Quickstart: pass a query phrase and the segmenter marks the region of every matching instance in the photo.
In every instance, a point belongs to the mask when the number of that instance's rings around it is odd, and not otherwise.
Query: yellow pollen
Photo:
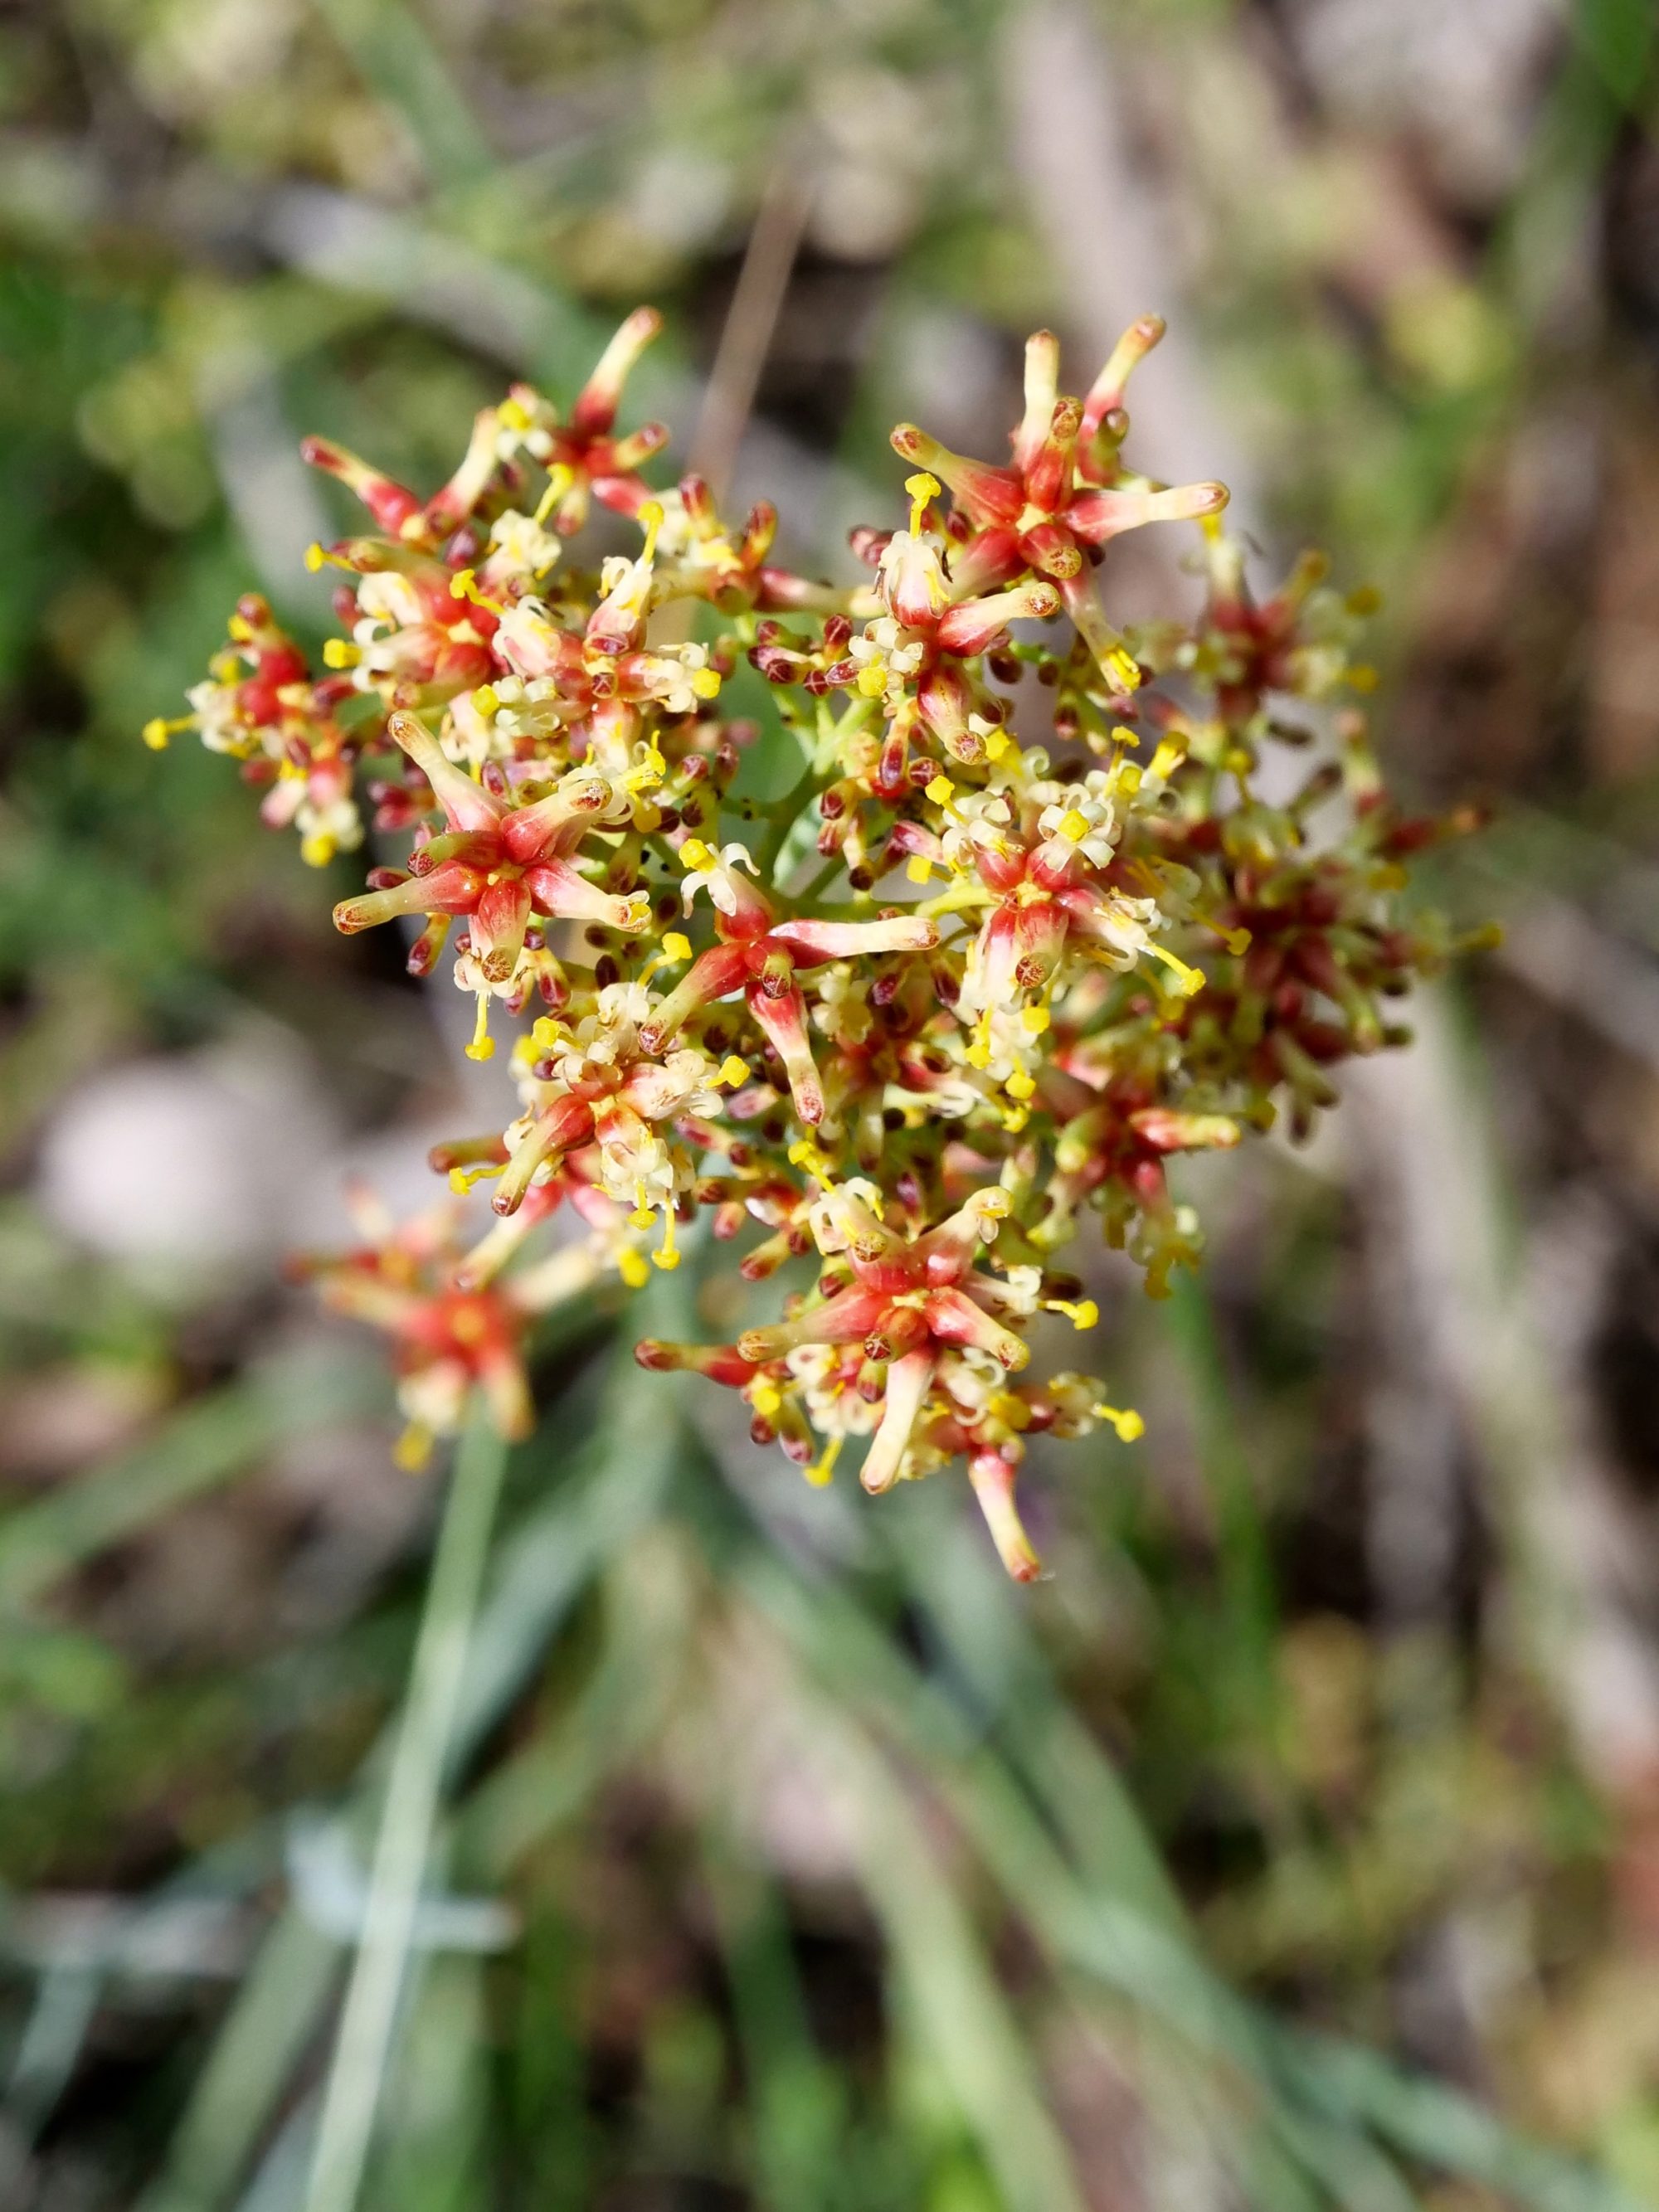
[[[832,1187],[833,1171],[830,1165],[811,1137],[799,1139],[789,1147],[787,1157],[790,1164],[803,1168],[828,1189]]]
[[[683,933],[669,932],[662,939],[661,953],[667,963],[677,963],[690,959],[692,949],[689,939]]]
[[[336,840],[324,832],[303,837],[300,848],[303,863],[314,868],[325,867],[333,858],[337,850]]]
[[[484,684],[476,689],[471,695],[471,703],[481,715],[492,716],[499,710],[501,701],[493,685]]]
[[[832,1481],[835,1465],[843,1444],[843,1437],[837,1436],[828,1440],[823,1453],[818,1460],[804,1469],[805,1479],[814,1487],[825,1487]]]
[[[716,1081],[735,1089],[743,1086],[749,1079],[750,1072],[748,1064],[735,1054],[731,1054],[724,1060],[717,1073]]]
[[[1028,1006],[1022,1010],[1020,1018],[1023,1028],[1030,1035],[1036,1036],[1043,1034],[1050,1028],[1051,1018],[1048,1007],[1042,1006]]]
[[[534,512],[533,519],[538,526],[544,523],[554,507],[569,490],[574,480],[573,473],[565,464],[558,464],[550,472],[549,482]]]
[[[987,757],[994,763],[1000,759],[1009,750],[1011,741],[1006,732],[1000,728],[994,728],[984,738],[984,747]]]
[[[955,811],[953,803],[957,796],[956,788],[944,775],[933,779],[925,787],[925,795],[935,804],[949,811]]]
[[[232,614],[227,623],[228,633],[233,641],[240,643],[250,642],[253,635],[252,625],[240,614]]]
[[[1098,1401],[1090,1408],[1092,1417],[1110,1423],[1121,1442],[1131,1443],[1143,1437],[1146,1431],[1144,1418],[1135,1409],[1120,1409]]]
[[[501,603],[487,596],[478,587],[474,569],[464,567],[453,576],[450,587],[451,596],[485,608],[499,615],[504,615],[507,611]]]
[[[1029,1100],[1035,1093],[1036,1086],[1034,1079],[1028,1071],[1022,1067],[1016,1067],[1007,1078],[1004,1087],[1011,1097],[1023,1103]]]
[[[1149,942],[1146,948],[1149,953],[1172,970],[1177,977],[1177,987],[1182,997],[1193,998],[1204,989],[1206,979],[1201,971],[1186,963],[1166,948],[1154,942]]]
[[[1002,1115],[1002,1125],[1006,1132],[1017,1134],[1026,1127],[1030,1118],[1029,1109],[1022,1106],[1009,1109]]]
[[[916,854],[907,861],[906,873],[908,880],[914,883],[925,885],[931,881],[932,864],[927,856]]]
[[[472,1165],[453,1167],[449,1171],[447,1180],[451,1191],[459,1196],[466,1196],[478,1182],[497,1176],[501,1171],[501,1163],[486,1162]]]
[[[495,1045],[488,1032],[490,997],[488,990],[477,994],[477,1017],[472,1041],[465,1047],[465,1056],[476,1061],[486,1061],[494,1056]]]
[[[305,556],[305,565],[308,572],[314,574],[319,572],[330,557],[320,542],[314,541],[307,547]]]
[[[431,1431],[422,1423],[412,1421],[404,1427],[393,1448],[394,1462],[404,1473],[419,1473],[429,1459],[434,1441]]]
[[[664,1231],[662,1245],[652,1254],[653,1263],[662,1271],[672,1271],[679,1267],[681,1256],[675,1242],[675,1213],[672,1200],[665,1202],[663,1206]]]
[[[1067,810],[1058,825],[1059,835],[1073,844],[1080,842],[1089,833],[1091,827],[1088,818],[1076,808]]]
[[[1141,680],[1140,670],[1134,658],[1124,647],[1116,647],[1106,656],[1106,665],[1109,672],[1115,676],[1125,690],[1133,690],[1139,686]]]
[[[1099,1311],[1097,1303],[1091,1299],[1073,1302],[1058,1299],[1043,1301],[1045,1310],[1060,1313],[1071,1320],[1075,1329],[1080,1332],[1094,1328],[1099,1321]]]
[[[906,478],[904,487],[911,500],[908,528],[913,536],[919,534],[924,513],[929,501],[941,495],[942,486],[935,477],[927,471],[921,471]]]
[[[531,428],[531,417],[520,402],[509,397],[499,405],[496,410],[498,420],[502,426],[510,429],[521,432]]]
[[[152,750],[160,750],[167,748],[173,732],[191,727],[193,718],[188,717],[168,719],[157,716],[145,721],[141,732],[143,743]]]
[[[679,849],[679,857],[682,866],[690,870],[705,870],[716,865],[716,856],[703,841],[694,836],[687,839]]]
[[[764,1419],[771,1419],[781,1409],[783,1400],[781,1395],[770,1382],[763,1382],[753,1386],[750,1396],[750,1401],[755,1412]]]
[[[649,1279],[649,1270],[642,1255],[631,1247],[624,1247],[617,1254],[617,1268],[626,1287],[635,1291],[642,1288]]]
[[[642,504],[638,512],[637,519],[645,528],[646,537],[640,557],[641,563],[651,563],[653,560],[658,538],[665,520],[665,511],[657,501],[647,501]]]
[[[322,657],[325,665],[333,670],[343,670],[357,665],[362,657],[357,645],[345,639],[331,637],[325,641],[322,649]]]
[[[864,665],[856,678],[855,689],[865,698],[878,697],[885,689],[888,672],[884,658],[878,654]]]
[[[718,696],[721,687],[722,679],[718,671],[708,666],[691,672],[690,687],[695,696],[706,701],[713,700]]]
[[[1167,778],[1185,757],[1185,747],[1176,740],[1165,738],[1156,748],[1148,772],[1154,777]]]

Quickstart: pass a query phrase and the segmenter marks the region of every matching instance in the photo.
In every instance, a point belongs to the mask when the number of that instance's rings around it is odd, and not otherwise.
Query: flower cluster
[[[1012,1493],[1030,1437],[1141,1430],[1087,1375],[1030,1372],[1048,1314],[1086,1331],[1099,1316],[1061,1260],[1093,1219],[1160,1295],[1200,1249],[1196,1219],[1169,1188],[1170,1158],[1287,1121],[1300,1133],[1332,1099],[1334,1063],[1402,1039],[1387,1006],[1455,949],[1443,927],[1401,904],[1410,857],[1456,827],[1401,816],[1378,778],[1358,701],[1372,679],[1350,656],[1364,596],[1337,597],[1309,558],[1265,601],[1251,598],[1220,485],[1158,486],[1124,462],[1126,380],[1163,325],[1137,322],[1084,399],[1062,395],[1054,337],[1027,346],[1024,413],[1005,465],[964,459],[908,424],[894,432],[910,505],[902,527],[853,533],[868,580],[836,589],[772,563],[773,510],[728,528],[697,477],[658,490],[640,474],[666,433],[616,427],[624,378],[658,319],[630,315],[567,415],[526,386],[478,416],[460,467],[428,500],[322,439],[305,451],[363,502],[369,526],[312,556],[341,577],[320,676],[260,600],[246,598],[187,717],[146,730],[155,744],[185,726],[233,756],[318,865],[376,835],[407,848],[334,910],[342,932],[405,922],[413,972],[428,973],[453,934],[454,981],[477,1001],[472,1056],[492,1056],[492,1023],[514,1032],[500,1125],[434,1155],[456,1189],[489,1185],[495,1224],[468,1250],[451,1224],[373,1224],[364,1249],[317,1268],[326,1297],[394,1335],[414,1441],[454,1427],[474,1387],[512,1433],[529,1419],[521,1348],[536,1312],[611,1271],[631,1288],[677,1263],[692,1223],[745,1244],[738,1270],[752,1284],[792,1271],[775,1316],[720,1346],[641,1342],[646,1368],[694,1370],[743,1394],[754,1435],[825,1481],[850,1436],[872,1492],[963,1458],[1005,1564],[1021,1580],[1038,1571]],[[1120,630],[1098,590],[1110,539],[1150,523],[1196,524],[1193,617]],[[573,556],[598,503],[632,550]],[[771,733],[726,711],[734,678],[770,709]],[[1306,772],[1285,776],[1284,745],[1306,748]]]

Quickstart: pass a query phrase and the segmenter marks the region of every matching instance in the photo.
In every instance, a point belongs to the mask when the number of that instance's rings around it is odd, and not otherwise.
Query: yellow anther
[[[1048,1030],[1051,1024],[1051,1018],[1048,1007],[1040,1006],[1028,1006],[1022,1010],[1020,1018],[1023,1028],[1030,1034],[1035,1036],[1041,1035]]]
[[[1023,1103],[1030,1099],[1035,1093],[1036,1086],[1033,1077],[1024,1068],[1017,1066],[1007,1078],[1004,1087],[1011,1097]]]
[[[750,1401],[755,1412],[764,1419],[772,1419],[781,1408],[784,1401],[779,1390],[770,1382],[762,1382],[753,1387],[750,1394]]]
[[[720,1083],[734,1089],[741,1087],[750,1080],[750,1071],[748,1064],[736,1054],[730,1054],[721,1064],[715,1079]]]
[[[1166,779],[1185,757],[1185,746],[1176,740],[1165,738],[1156,748],[1148,772],[1157,778]]]
[[[1134,658],[1124,647],[1117,647],[1107,655],[1106,667],[1125,690],[1133,690],[1139,686],[1141,680],[1140,670]]]
[[[1058,834],[1067,841],[1074,844],[1080,842],[1089,833],[1091,826],[1087,817],[1076,808],[1070,808],[1062,817],[1058,825]]]
[[[467,1166],[455,1166],[449,1170],[447,1180],[450,1189],[455,1195],[465,1197],[481,1181],[489,1179],[501,1174],[501,1163],[486,1162]]]
[[[692,671],[690,680],[690,687],[696,697],[710,702],[718,696],[721,688],[722,679],[718,671],[709,666]]]
[[[1097,1304],[1091,1299],[1073,1302],[1058,1299],[1043,1301],[1045,1310],[1060,1313],[1072,1321],[1074,1328],[1080,1332],[1091,1328],[1097,1325],[1100,1317]]]
[[[1143,770],[1138,763],[1125,761],[1117,764],[1113,775],[1113,788],[1127,799],[1132,799],[1139,790],[1143,780]]]
[[[393,1462],[404,1472],[414,1474],[423,1468],[430,1456],[434,1441],[432,1431],[421,1422],[410,1422],[404,1428],[393,1447]]]
[[[1006,732],[1000,728],[994,728],[984,738],[984,748],[987,758],[994,763],[1009,750],[1011,741]]]
[[[307,547],[304,558],[307,571],[313,574],[318,573],[328,560],[328,554],[320,542],[314,541]]]
[[[1146,1431],[1146,1424],[1142,1416],[1133,1409],[1119,1409],[1098,1401],[1089,1409],[1095,1418],[1110,1423],[1121,1442],[1131,1443],[1143,1437]]]
[[[659,748],[653,741],[647,745],[644,757],[627,771],[621,779],[621,787],[631,796],[654,788],[663,781],[667,766]]]
[[[1346,681],[1351,689],[1363,694],[1369,694],[1376,689],[1380,680],[1379,673],[1376,667],[1369,664],[1361,663],[1352,665],[1346,672]]]
[[[819,1459],[804,1469],[805,1479],[814,1487],[825,1487],[832,1481],[835,1465],[845,1439],[837,1435],[829,1440]]]
[[[502,603],[486,595],[478,586],[474,569],[464,567],[453,576],[450,587],[451,596],[484,608],[499,615],[507,611]],[[452,629],[451,635],[460,634]]]
[[[552,1015],[543,1015],[535,1020],[530,1035],[532,1044],[543,1052],[551,1051],[563,1042],[567,1033],[564,1024]]]
[[[239,643],[245,643],[252,641],[253,635],[252,626],[244,616],[234,613],[228,619],[227,625],[228,633],[231,639]]]
[[[804,1169],[828,1188],[832,1186],[832,1170],[830,1164],[811,1138],[803,1138],[791,1146],[787,1156],[790,1164]]]
[[[187,718],[171,720],[155,716],[144,723],[141,734],[146,746],[155,751],[167,748],[172,732],[176,729],[190,726]]]
[[[617,1261],[618,1271],[626,1287],[635,1291],[642,1288],[649,1279],[649,1270],[642,1255],[632,1247],[624,1247],[617,1254]]]
[[[487,684],[476,688],[471,695],[471,704],[481,715],[492,716],[498,711],[501,703],[498,694],[493,685]]]
[[[500,404],[496,411],[499,421],[502,426],[510,429],[521,432],[532,427],[532,418],[520,402],[510,397]]]
[[[1018,1133],[1027,1126],[1030,1118],[1029,1108],[1022,1106],[1008,1109],[1002,1115],[1002,1126],[1008,1133]]]
[[[638,511],[637,519],[645,528],[646,537],[640,558],[642,562],[650,563],[653,559],[658,538],[665,520],[665,512],[660,503],[655,501],[647,501],[642,504]]]
[[[1221,929],[1220,933],[1227,951],[1236,957],[1242,956],[1249,948],[1252,941],[1252,933],[1247,927],[1240,927],[1235,928]]]
[[[1031,1419],[1030,1408],[1024,1401],[1012,1392],[1001,1391],[994,1395],[988,1402],[987,1410],[992,1417],[1006,1426],[1022,1431],[1030,1425]]]
[[[936,805],[949,811],[952,809],[957,794],[955,787],[945,775],[941,775],[933,778],[925,787],[925,795]]]
[[[1188,963],[1166,948],[1154,942],[1149,942],[1146,948],[1151,955],[1168,967],[1176,975],[1178,990],[1182,997],[1193,998],[1204,989],[1206,979],[1201,971]]]
[[[663,1207],[664,1226],[663,1243],[652,1255],[653,1263],[662,1271],[672,1271],[679,1267],[681,1256],[675,1242],[675,1213],[672,1200],[665,1203]]]
[[[301,856],[304,864],[316,869],[327,866],[334,857],[337,848],[335,839],[325,833],[317,833],[303,837],[300,848]]]
[[[682,933],[671,931],[665,934],[661,942],[661,954],[669,963],[683,963],[691,958],[692,948],[689,939]]]
[[[881,696],[887,684],[887,669],[884,659],[878,654],[862,666],[855,681],[855,690],[865,698],[874,698]]]
[[[475,1029],[472,1040],[465,1048],[465,1056],[476,1061],[486,1061],[494,1056],[495,1045],[488,1032],[490,997],[487,991],[477,994]]]
[[[716,856],[706,843],[694,836],[686,840],[679,848],[679,857],[682,866],[690,870],[705,870],[716,865]]]
[[[927,856],[916,854],[907,861],[906,873],[908,880],[918,884],[926,885],[931,881],[932,864]]]
[[[325,665],[333,670],[342,670],[356,665],[362,659],[361,649],[354,643],[343,638],[330,638],[325,641],[322,649],[322,657]]]
[[[903,487],[911,498],[908,527],[913,537],[921,531],[922,517],[929,501],[941,495],[942,487],[939,481],[927,471],[920,471],[908,477]]]
[[[534,512],[533,519],[538,526],[544,523],[554,507],[569,490],[574,480],[572,471],[565,464],[557,464],[550,472],[549,482]]]

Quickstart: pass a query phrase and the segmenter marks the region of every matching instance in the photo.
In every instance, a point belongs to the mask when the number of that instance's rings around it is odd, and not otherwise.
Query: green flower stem
[[[407,1702],[392,1751],[362,1934],[347,1991],[319,2127],[305,2212],[355,2212],[391,2055],[399,1997],[427,1869],[471,1634],[483,1582],[507,1449],[477,1404],[459,1449],[443,1514],[411,1670]]]

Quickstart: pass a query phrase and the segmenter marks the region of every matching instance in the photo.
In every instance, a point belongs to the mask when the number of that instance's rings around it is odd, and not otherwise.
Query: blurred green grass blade
[[[1176,1271],[1164,1310],[1170,1334],[1189,1376],[1200,1431],[1200,1455],[1215,1513],[1222,1600],[1231,1647],[1228,1672],[1237,1692],[1235,1708],[1238,1723],[1260,1735],[1271,1730],[1276,1703],[1275,1647],[1278,1607],[1266,1528],[1247,1460],[1239,1446],[1237,1410],[1208,1290],[1188,1272]]]
[[[642,1399],[640,1373],[625,1346],[613,1356],[605,1393],[578,1461],[500,1543],[494,1575],[474,1626],[446,1765],[452,1778],[520,1691],[568,1612],[605,1560],[653,1508],[677,1461],[678,1430],[660,1403]],[[337,1970],[337,1953],[289,1907],[267,1938],[252,1975],[225,2022],[173,2144],[165,2173],[143,2203],[143,2212],[220,2212],[270,2119],[301,2055],[318,2030]],[[642,1327],[684,1331],[689,1289],[665,1277],[643,1294],[633,1311]],[[288,1929],[301,1929],[296,1943],[321,1945],[324,1969],[310,1978],[264,1961],[274,1946],[281,1960]],[[372,1815],[388,1745],[385,1736],[365,1760],[356,1793],[358,1817],[366,1824]],[[563,1404],[555,1407],[521,1456],[535,1468],[568,1413]]]
[[[195,2085],[163,2174],[139,2201],[135,2212],[212,2212],[227,2201],[314,2033],[338,1973],[339,1949],[290,1905],[270,1929]]]
[[[1325,2109],[1356,2124],[1366,2124],[1407,2154],[1433,2167],[1476,2181],[1537,2212],[1643,2212],[1643,2207],[1618,2184],[1569,2158],[1516,2134],[1499,2117],[1427,2077],[1406,2075],[1385,2059],[1362,2046],[1332,2038],[1312,2038],[1283,2028],[1279,2031],[1280,2063]]]
[[[316,0],[318,12],[374,94],[405,124],[420,149],[435,184],[447,188],[464,186],[488,174],[495,164],[487,138],[465,104],[439,50],[416,10],[398,0]]]
[[[842,2078],[815,2045],[789,1942],[787,1923],[775,1888],[740,1865],[721,1838],[705,1824],[704,1861],[748,2087],[755,2180],[769,2212],[818,2212],[836,2201],[836,2145],[846,2124],[848,2097]]]
[[[475,1614],[483,1581],[508,1449],[477,1402],[457,1450],[412,1666],[407,1701],[391,1760],[360,1945],[348,1988],[319,2122],[307,2205],[309,2212],[353,2212],[360,2194],[391,2058],[400,1997],[441,1797]]]
[[[1011,2212],[1084,2212],[1067,2148],[1034,2080],[1030,2052],[957,1887],[945,1876],[927,1838],[925,1824],[873,1742],[842,1714],[826,1704],[815,1727],[816,1747],[842,1784],[854,1812],[849,1826],[865,1889],[926,2043]]]
[[[25,1606],[101,1551],[130,1537],[162,1515],[246,1472],[274,1447],[306,1431],[348,1422],[383,1409],[387,1395],[384,1374],[376,1363],[358,1357],[312,1355],[273,1364],[252,1377],[206,1394],[172,1417],[160,1434],[0,1522],[0,1607]]]

